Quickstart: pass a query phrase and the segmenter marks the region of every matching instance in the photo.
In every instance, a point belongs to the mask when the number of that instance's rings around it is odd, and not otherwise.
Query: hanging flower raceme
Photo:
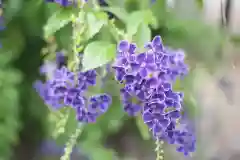
[[[71,72],[64,64],[63,66],[59,65],[63,61],[62,57],[58,52],[57,57],[57,66],[53,71],[52,76],[47,78],[46,82],[36,81],[34,87],[46,104],[50,106],[54,109],[59,109],[65,106],[72,107],[76,112],[76,116],[78,121],[87,123],[96,121],[96,118],[106,112],[111,103],[111,98],[109,95],[105,94],[96,95],[91,97],[87,97],[86,95],[89,86],[96,86],[96,79],[97,75],[95,70],[91,70],[84,72],[76,71],[78,72]],[[45,75],[48,71],[46,65],[41,70]]]
[[[156,36],[152,42],[146,44],[146,51],[141,53],[137,53],[137,47],[135,44],[125,41],[121,41],[118,46],[117,53],[118,51],[117,57],[113,65],[113,69],[115,70],[115,77],[117,81],[123,84],[123,87],[120,92],[121,94],[124,110],[130,115],[134,116],[141,112],[144,123],[148,126],[150,131],[153,133],[154,137],[166,140],[170,143],[177,143],[177,138],[185,136],[189,134],[180,132],[175,129],[178,121],[181,117],[183,98],[183,93],[173,91],[172,86],[175,81],[178,77],[184,77],[188,72],[188,68],[184,61],[184,52],[180,50],[176,51],[164,47],[160,36]],[[184,141],[183,145],[184,151],[181,148],[177,150],[186,153],[186,144]]]

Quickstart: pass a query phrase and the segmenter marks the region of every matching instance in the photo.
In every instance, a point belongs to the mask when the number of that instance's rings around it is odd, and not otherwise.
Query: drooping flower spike
[[[162,139],[173,144],[182,144],[177,150],[186,154],[194,151],[195,142],[193,138],[189,141],[189,137],[195,137],[186,131],[181,133],[175,126],[182,125],[177,122],[181,118],[183,99],[183,93],[173,91],[173,84],[178,77],[184,77],[188,72],[188,68],[184,61],[185,56],[183,50],[172,50],[163,46],[162,40],[160,36],[156,36],[152,41],[146,44],[146,51],[141,53],[137,53],[137,48],[136,44],[128,42],[124,40],[119,43],[117,50],[118,54],[113,66],[115,73],[115,79],[120,83],[124,84],[124,86],[120,92],[122,98],[123,108],[129,115],[134,116],[141,112],[144,123],[149,127],[149,129],[155,138]],[[188,139],[188,143],[184,141],[180,143],[179,139]],[[191,143],[191,149],[188,147]]]
[[[95,122],[97,117],[98,117],[107,111],[109,106],[111,105],[111,97],[106,94],[93,95],[92,97],[87,97],[86,95],[89,86],[96,86],[96,79],[97,75],[95,70],[91,70],[84,72],[79,72],[75,73],[71,71],[64,65],[62,65],[64,58],[61,53],[57,53],[56,60],[57,66],[53,72],[53,76],[49,78],[44,82],[40,81],[36,81],[34,85],[36,90],[47,105],[54,109],[59,109],[66,106],[71,107],[76,111],[76,116],[77,120],[81,122],[88,123]],[[47,73],[47,69],[45,67],[43,73]]]

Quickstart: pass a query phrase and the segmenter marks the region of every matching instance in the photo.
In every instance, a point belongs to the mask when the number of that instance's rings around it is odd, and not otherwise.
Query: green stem
[[[78,68],[80,61],[79,57],[79,53],[83,50],[83,47],[79,45],[83,44],[82,43],[82,34],[83,34],[85,30],[84,21],[85,17],[85,13],[83,9],[84,8],[79,8],[79,12],[78,12],[77,16],[74,14],[72,14],[72,47],[72,51],[73,55],[74,56],[70,57],[69,61],[73,63],[71,63],[71,67],[70,69],[74,71],[78,70],[80,68]]]
[[[78,64],[79,62],[77,47],[78,43],[77,45],[77,35],[78,37],[77,30],[77,18],[73,13],[72,18],[72,29],[73,27],[72,34],[72,44],[73,58],[72,56],[74,63],[74,65]]]
[[[77,141],[77,138],[81,135],[82,131],[82,127],[78,127],[73,135],[72,135],[67,143],[65,148],[64,149],[64,155],[59,159],[62,160],[70,160],[70,157],[73,149]]]
[[[51,115],[50,116],[51,119],[55,121],[53,122],[57,124],[56,125],[53,133],[53,137],[56,138],[61,134],[65,132],[65,128],[68,118],[69,118],[70,110],[66,110],[68,111],[63,115],[61,113],[58,115],[54,115],[53,113],[49,113],[52,114],[53,114],[51,118]]]
[[[157,155],[156,160],[164,160],[164,152],[163,147],[164,141],[157,139],[156,142],[156,149],[155,150]]]

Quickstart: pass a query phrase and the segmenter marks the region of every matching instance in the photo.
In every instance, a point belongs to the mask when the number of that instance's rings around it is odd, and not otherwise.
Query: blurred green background
[[[54,154],[61,154],[61,149],[54,145],[54,141],[49,140],[52,134],[52,129],[55,123],[58,119],[51,121],[47,118],[50,114],[53,116],[33,89],[33,82],[40,77],[38,73],[39,68],[46,57],[41,54],[43,48],[47,46],[48,48],[55,47],[55,42],[58,44],[58,48],[68,50],[71,30],[70,25],[48,31],[55,37],[56,41],[49,43],[47,43],[43,28],[50,23],[60,23],[61,19],[57,19],[53,22],[48,21],[53,14],[64,8],[56,4],[46,3],[42,0],[3,0],[3,15],[7,29],[0,33],[0,41],[4,47],[0,49],[0,160],[17,159],[15,160],[47,159],[52,160],[60,158],[49,155]],[[223,57],[221,53],[221,48],[226,39],[227,35],[223,28],[209,26],[204,23],[201,17],[197,18],[196,17],[184,18],[172,8],[167,6],[167,0],[158,0],[153,4],[149,5],[149,0],[128,0],[122,1],[107,0],[109,7],[105,6],[104,10],[111,12],[117,17],[114,23],[118,28],[137,31],[132,38],[141,46],[145,42],[149,40],[156,35],[160,34],[163,38],[164,44],[176,48],[182,48],[186,50],[187,58],[187,63],[191,66],[191,71],[189,75],[181,84],[177,84],[176,88],[184,91],[186,96],[185,101],[193,118],[195,111],[198,106],[191,94],[192,80],[195,73],[194,69],[197,64],[201,64],[207,68],[212,73],[216,67],[222,63]],[[80,138],[76,151],[80,151],[95,160],[112,160],[114,153],[124,157],[134,151],[128,148],[131,144],[139,158],[146,154],[153,155],[149,160],[154,158],[154,144],[151,139],[145,127],[139,118],[130,118],[123,113],[116,87],[114,91],[111,90],[113,97],[113,104],[107,114],[101,117],[96,124],[86,126],[83,134]],[[97,39],[109,39],[116,44],[116,38],[108,30],[107,26],[99,29],[87,42]],[[74,132],[76,125],[73,118],[69,118],[66,126],[68,131],[57,138],[57,145],[66,143],[70,134]],[[200,13],[203,5],[201,0],[194,1],[196,11]],[[109,88],[115,87],[112,81],[107,81],[103,89],[105,91],[110,92]],[[51,149],[40,150],[43,141],[45,145],[49,145]],[[94,26],[97,21],[88,22]],[[124,8],[125,12],[119,9]],[[56,112],[55,116],[59,116]]]

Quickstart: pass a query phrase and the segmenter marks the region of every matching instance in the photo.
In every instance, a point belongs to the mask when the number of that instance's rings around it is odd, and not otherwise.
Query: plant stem
[[[164,142],[161,140],[157,139],[156,142],[156,149],[155,150],[157,154],[156,160],[164,160],[164,153],[163,146]]]
[[[73,135],[72,135],[67,143],[65,148],[64,149],[64,155],[59,159],[62,160],[70,160],[70,157],[73,149],[77,141],[77,138],[81,135],[82,131],[82,127],[78,127]]]

